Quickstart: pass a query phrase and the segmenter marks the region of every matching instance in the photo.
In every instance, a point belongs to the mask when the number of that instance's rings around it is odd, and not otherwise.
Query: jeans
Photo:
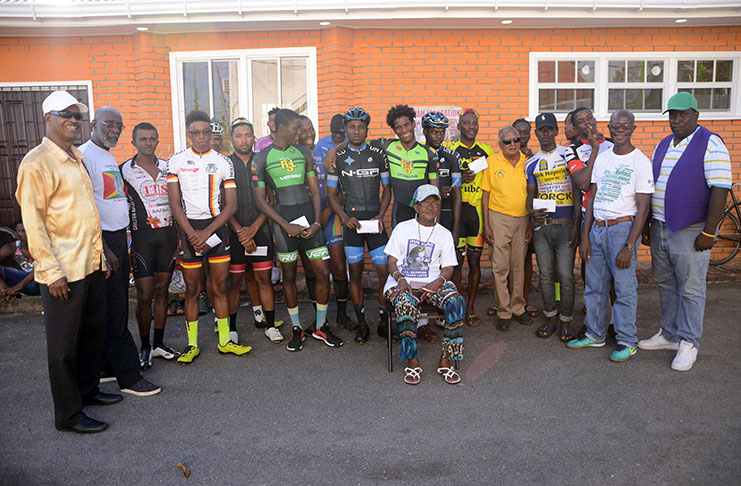
[[[665,223],[654,219],[651,225],[650,235],[653,277],[659,289],[661,313],[660,324],[665,338],[671,342],[688,341],[698,348],[703,329],[703,318],[706,296],[706,279],[711,250],[698,252],[694,248],[694,242],[704,227],[704,223],[695,224],[673,233]]]
[[[622,269],[617,267],[615,261],[618,254],[624,247],[633,225],[633,221],[626,221],[610,226],[599,227],[595,222],[590,232],[591,255],[586,264],[584,299],[587,311],[584,322],[587,328],[586,337],[596,341],[603,341],[605,337],[604,323],[607,311],[610,306],[610,280],[614,280],[615,293],[617,297],[613,307],[613,317],[617,343],[631,347],[637,347],[636,317],[637,307],[637,281],[636,270],[638,243],[637,241],[628,268]]]
[[[2,278],[9,287],[13,287],[23,281],[29,273],[10,267],[3,266],[0,272],[0,278]],[[33,296],[37,296],[41,295],[40,287],[38,283],[33,280],[23,286],[21,291],[24,295]]]
[[[571,226],[562,224],[554,225],[543,225],[535,226],[533,233],[533,240],[540,277],[540,288],[544,304],[544,315],[549,318],[557,315],[554,279],[557,270],[561,288],[560,313],[559,319],[564,322],[571,322],[573,309],[575,289],[573,268],[574,270],[575,251],[569,245]]]

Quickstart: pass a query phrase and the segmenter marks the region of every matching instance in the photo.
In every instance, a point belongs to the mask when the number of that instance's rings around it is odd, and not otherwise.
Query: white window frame
[[[701,111],[700,118],[706,120],[732,120],[741,119],[741,51],[708,51],[606,52],[529,52],[529,118],[533,119],[539,114],[538,79],[538,61],[589,60],[595,61],[595,91],[594,114],[599,121],[608,121],[610,114],[608,108],[608,60],[665,60],[664,83],[638,83],[640,88],[654,87],[663,89],[662,98],[662,107],[665,107],[669,97],[678,91],[679,87],[686,87],[691,84],[695,87],[724,87],[722,86],[705,86],[713,83],[677,83],[677,63],[681,60],[732,60],[731,104],[729,112]],[[660,113],[635,112],[636,120],[649,121],[665,121],[667,116]],[[558,83],[549,83],[547,88],[558,88]],[[565,113],[557,113],[557,117],[561,120],[565,117]]]
[[[182,66],[183,62],[238,60],[238,75],[240,80],[238,88],[240,115],[254,122],[254,116],[252,104],[252,90],[251,61],[255,59],[278,59],[284,57],[307,57],[307,114],[316,124],[318,120],[318,100],[316,47],[297,47],[292,48],[214,50],[173,52],[169,54],[172,102],[174,151],[186,149],[186,140],[184,127],[185,115]],[[211,77],[209,79],[209,92],[212,88]],[[280,71],[278,75],[280,81]]]
[[[597,83],[597,76],[599,68],[599,61],[590,57],[586,57],[573,53],[573,56],[568,56],[551,59],[538,59],[535,63],[535,79],[536,85],[534,93],[536,110],[539,108],[539,89],[541,86],[536,79],[538,78],[537,65],[538,61],[555,61],[557,66],[558,61],[575,61],[576,76],[578,76],[578,63],[581,61],[595,61],[594,74],[594,81],[579,83],[575,80],[570,82],[560,82],[558,81],[546,83],[542,83],[542,88],[555,90],[564,89],[568,90],[583,89],[594,89],[595,110],[596,109],[598,88]],[[530,117],[532,120],[539,112],[534,113]],[[556,80],[558,78],[556,66]],[[531,90],[531,104],[533,94]]]
[[[0,88],[12,88],[16,87],[20,88],[31,87],[40,87],[64,89],[68,87],[87,87],[88,99],[86,105],[89,111],[89,119],[92,121],[95,111],[93,99],[93,89],[91,80],[75,80],[73,81],[53,81],[31,82],[0,82]]]

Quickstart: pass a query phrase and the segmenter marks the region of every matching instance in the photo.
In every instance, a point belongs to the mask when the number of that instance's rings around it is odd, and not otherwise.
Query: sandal
[[[437,369],[437,373],[441,375],[445,381],[447,383],[451,385],[457,384],[461,381],[461,377],[454,368],[445,367],[441,367]]]
[[[487,308],[487,315],[492,316],[496,315],[498,309],[498,305],[495,304]]]
[[[533,306],[529,305],[526,306],[526,311],[531,317],[535,317],[539,315],[539,312],[537,308]]]
[[[424,341],[429,344],[433,344],[437,342],[438,336],[430,329],[428,325],[424,325],[417,329],[417,336]]]
[[[565,323],[561,323],[560,332],[559,330],[560,337],[559,337],[561,341],[565,343],[574,339],[574,335],[570,332],[568,325]]]
[[[481,322],[481,320],[478,315],[474,313],[471,313],[466,315],[466,324],[471,327],[476,327],[480,326]]]
[[[406,366],[405,371],[404,383],[411,385],[415,385],[419,384],[421,378],[420,377],[422,370],[420,367],[412,368]]]
[[[536,330],[535,333],[538,337],[546,339],[550,337],[554,333],[556,329],[556,324],[555,324],[549,320],[541,327]]]

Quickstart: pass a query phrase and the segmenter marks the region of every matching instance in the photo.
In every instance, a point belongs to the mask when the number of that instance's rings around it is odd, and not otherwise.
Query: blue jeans
[[[559,320],[571,323],[574,303],[574,268],[575,250],[570,248],[569,243],[571,226],[562,224],[554,225],[544,225],[535,226],[533,233],[533,240],[540,277],[540,289],[544,304],[544,315],[549,318],[557,315],[555,288],[554,282],[556,270],[559,276],[561,291]]]
[[[25,272],[11,267],[2,266],[2,275],[3,279],[8,286],[12,287],[20,283],[29,274]],[[40,288],[38,283],[32,280],[21,289],[21,293],[28,296],[40,296]]]
[[[604,323],[607,311],[610,306],[610,280],[614,280],[615,293],[617,297],[613,307],[613,317],[617,343],[632,347],[637,345],[636,317],[637,307],[637,284],[636,269],[638,242],[631,258],[629,267],[625,269],[618,268],[615,262],[617,255],[624,247],[633,225],[633,221],[626,221],[610,226],[599,227],[595,222],[590,232],[591,256],[586,264],[584,300],[587,310],[584,322],[587,328],[586,336],[595,341],[605,340],[605,330]]]
[[[654,219],[651,225],[650,235],[653,277],[659,289],[661,313],[660,324],[665,338],[671,342],[688,341],[698,348],[703,329],[703,319],[706,297],[706,279],[710,256],[710,250],[700,252],[695,250],[694,245],[695,240],[704,227],[704,223],[695,224],[673,233],[665,223]]]

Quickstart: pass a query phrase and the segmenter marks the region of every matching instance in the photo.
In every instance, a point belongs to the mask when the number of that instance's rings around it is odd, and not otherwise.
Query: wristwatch
[[[635,250],[635,245],[633,244],[626,243],[625,246],[630,252],[631,252]]]

